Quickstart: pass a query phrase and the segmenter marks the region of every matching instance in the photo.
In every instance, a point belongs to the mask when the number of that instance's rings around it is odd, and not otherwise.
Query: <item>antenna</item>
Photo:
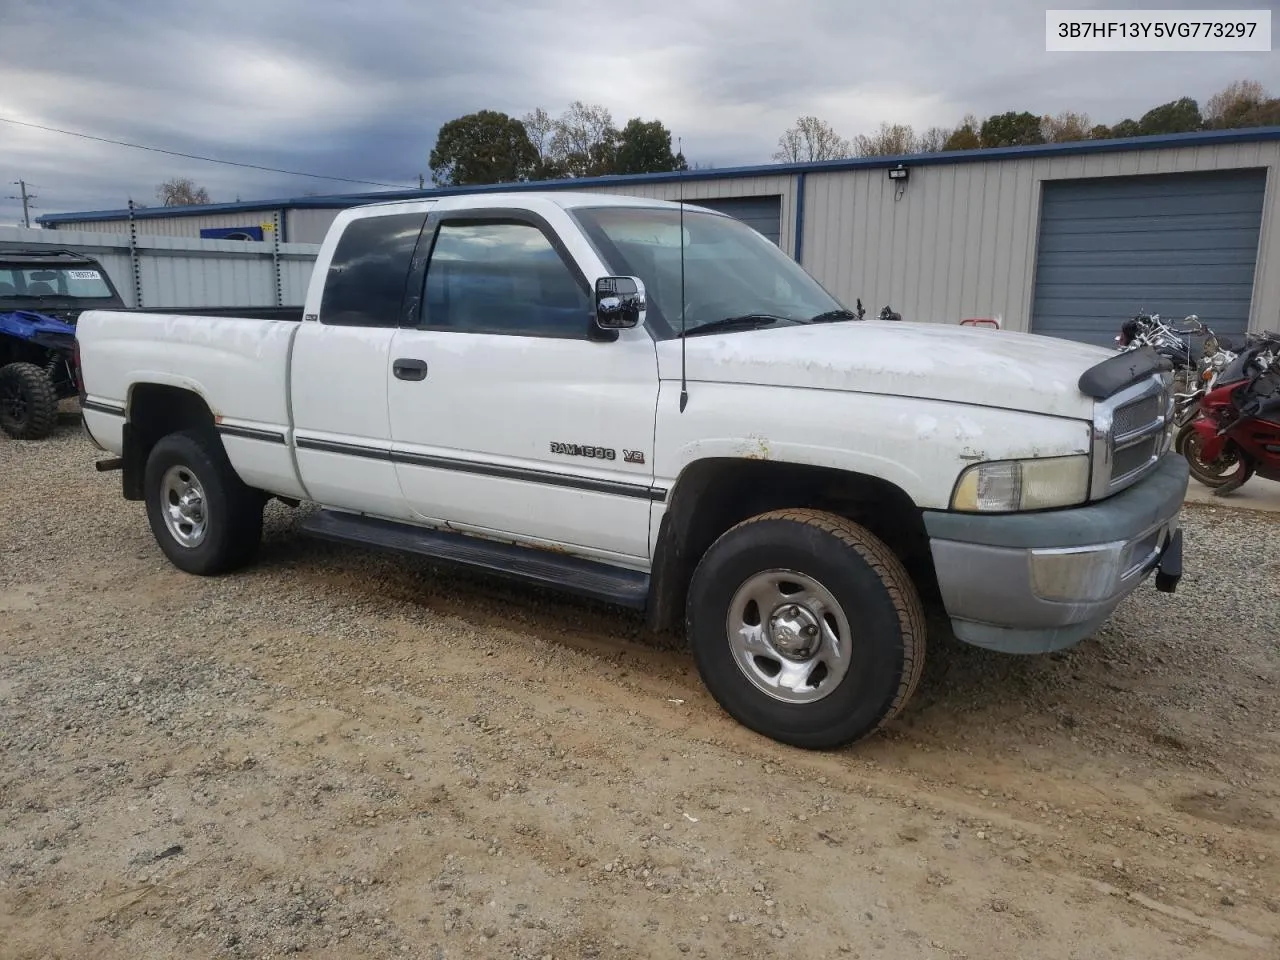
[[[684,201],[684,170],[678,180],[679,225],[680,241],[680,290],[681,312],[681,388],[679,410],[682,414],[687,406],[688,399],[686,358],[687,354],[686,321],[685,266]],[[677,137],[678,151],[682,157],[682,137]]]

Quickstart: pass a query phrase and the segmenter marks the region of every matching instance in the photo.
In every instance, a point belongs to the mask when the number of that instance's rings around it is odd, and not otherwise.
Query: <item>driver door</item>
[[[658,383],[656,345],[643,328],[624,329],[614,341],[594,339],[589,280],[547,223],[531,212],[451,211],[436,220],[417,327],[398,329],[391,344],[388,398],[394,458],[403,494],[417,517],[434,524],[561,549],[573,554],[638,567],[647,563],[653,487],[653,444]]]

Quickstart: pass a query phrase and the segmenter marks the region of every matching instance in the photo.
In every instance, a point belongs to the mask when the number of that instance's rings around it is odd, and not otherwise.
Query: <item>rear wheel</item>
[[[53,384],[43,369],[31,363],[19,362],[0,367],[0,429],[15,439],[32,440],[41,439],[52,433],[57,421],[57,395]]]
[[[244,484],[234,470],[217,439],[200,432],[186,431],[168,435],[155,444],[147,459],[144,481],[148,520],[160,548],[174,565],[186,572],[201,575],[217,575],[250,563],[260,543],[264,501],[260,493]]]
[[[855,523],[833,514],[805,508],[765,513],[733,527],[711,546],[697,566],[689,592],[687,627],[697,665],[706,686],[723,708],[745,726],[780,742],[812,749],[832,749],[866,736],[899,713],[916,688],[923,666],[927,631],[918,593],[900,561],[885,544]]]

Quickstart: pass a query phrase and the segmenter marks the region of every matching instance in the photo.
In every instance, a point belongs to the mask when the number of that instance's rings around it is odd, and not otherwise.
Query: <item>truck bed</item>
[[[86,361],[83,365],[86,423],[97,442],[116,454],[122,452],[122,429],[131,384],[142,383],[176,387],[202,396],[213,415],[235,465],[246,481],[280,493],[299,489],[287,446],[292,427],[288,395],[288,367],[291,345],[300,324],[291,319],[260,319],[255,317],[142,311],[86,311],[77,322],[77,339]],[[256,436],[273,438],[268,444],[252,438]]]

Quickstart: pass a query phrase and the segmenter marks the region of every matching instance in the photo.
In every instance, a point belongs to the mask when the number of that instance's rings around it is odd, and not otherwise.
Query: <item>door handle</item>
[[[425,361],[409,358],[400,358],[393,361],[393,373],[396,378],[408,381],[420,381],[426,378],[429,367]]]

